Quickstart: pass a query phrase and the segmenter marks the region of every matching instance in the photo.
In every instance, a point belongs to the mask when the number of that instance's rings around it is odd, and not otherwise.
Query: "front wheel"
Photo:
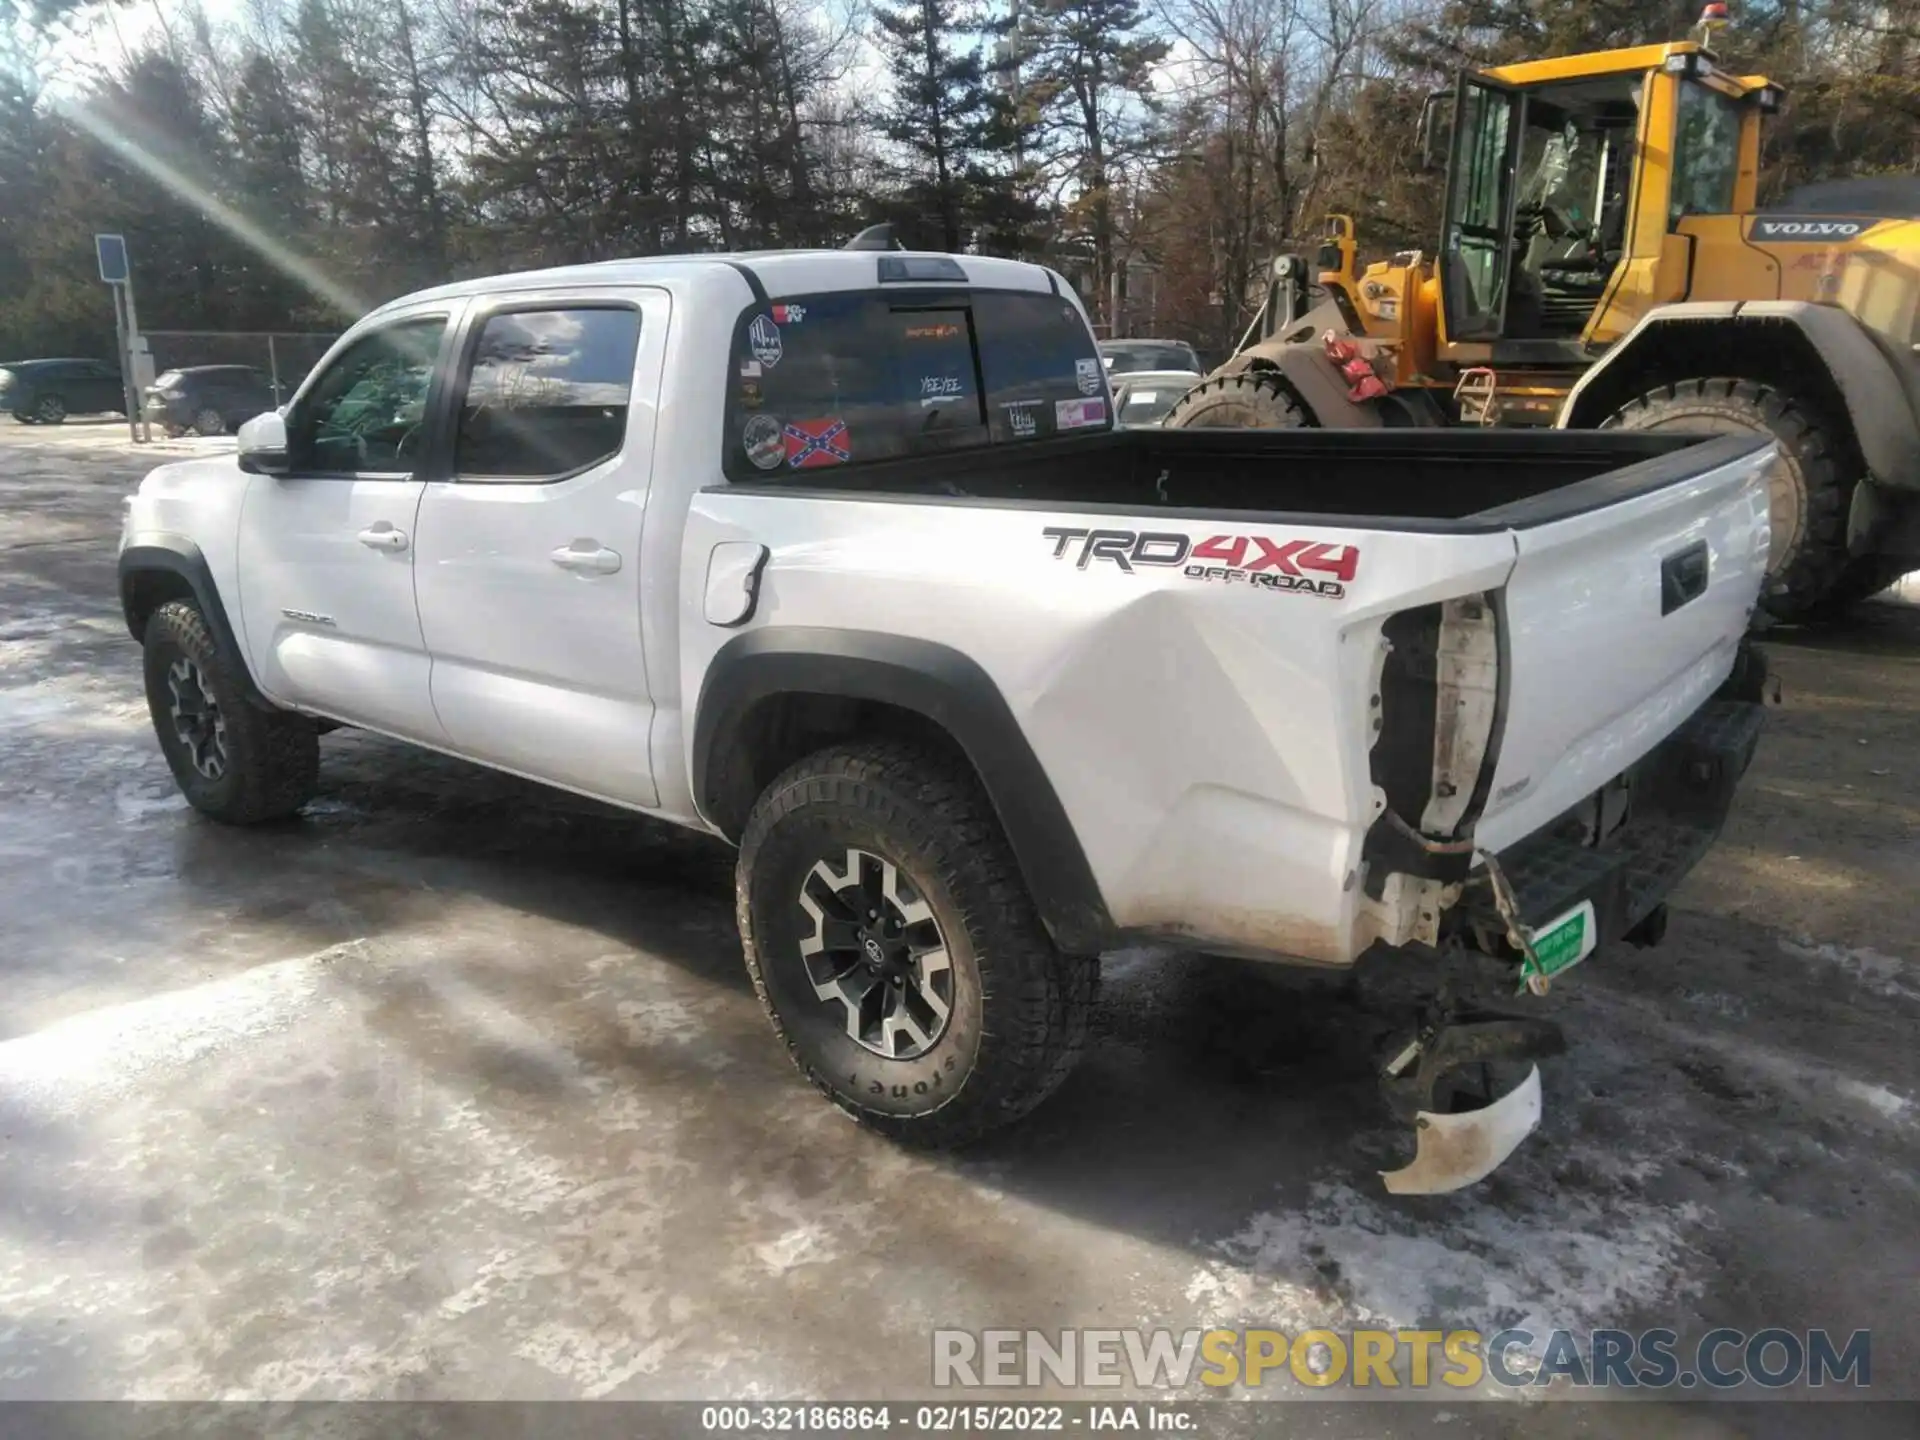
[[[189,602],[175,601],[160,606],[147,621],[144,633],[144,681],[151,719],[162,750],[182,794],[194,808],[219,821],[241,826],[286,817],[311,798],[317,782],[318,744],[315,722],[291,712],[263,709],[248,701],[199,610]]]
[[[1098,960],[1062,954],[1052,946],[989,803],[966,767],[936,751],[902,743],[878,742],[830,748],[795,764],[764,791],[745,827],[737,869],[737,907],[748,968],[767,1014],[795,1063],[814,1085],[860,1122],[897,1138],[944,1146],[964,1143],[1025,1116],[1064,1080],[1085,1044],[1097,980]]]
[[[1827,617],[1848,564],[1846,532],[1848,510],[1859,475],[1858,465],[1847,460],[1848,446],[1832,433],[1822,417],[1796,397],[1759,382],[1733,378],[1687,380],[1645,393],[1621,408],[1602,427],[1657,431],[1692,431],[1763,434],[1777,442],[1779,459],[1768,478],[1771,534],[1765,608],[1777,618],[1793,622]]]
[[[68,408],[63,398],[57,395],[48,395],[41,398],[36,405],[33,412],[34,418],[39,424],[56,425],[63,423],[68,413]]]

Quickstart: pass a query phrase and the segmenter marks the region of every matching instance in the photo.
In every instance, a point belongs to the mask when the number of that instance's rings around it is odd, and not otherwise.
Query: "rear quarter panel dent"
[[[1509,534],[1437,537],[1326,529],[1277,519],[1258,528],[1273,536],[1361,546],[1360,565],[1344,599],[1249,590],[1191,579],[1178,569],[1134,570],[1055,559],[1043,528],[1076,523],[1073,514],[914,504],[839,504],[821,497],[740,496],[714,489],[695,497],[682,564],[697,569],[716,542],[752,539],[770,546],[757,624],[873,629],[947,645],[976,660],[999,688],[1064,806],[1110,913],[1121,926],[1344,962],[1354,902],[1342,889],[1375,808],[1368,768],[1367,708],[1384,616],[1411,603],[1501,585],[1514,561]],[[704,624],[694,596],[683,600],[682,694],[695,695],[714,654],[735,632]],[[1146,516],[1101,522],[1206,538],[1218,524]]]

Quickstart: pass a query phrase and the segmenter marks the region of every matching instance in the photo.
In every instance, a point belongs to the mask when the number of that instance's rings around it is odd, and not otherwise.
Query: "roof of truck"
[[[371,313],[432,299],[451,298],[509,290],[633,284],[656,284],[730,271],[740,275],[744,284],[749,271],[772,297],[835,290],[868,288],[878,283],[878,262],[883,259],[951,262],[961,269],[968,285],[1031,290],[1053,290],[1071,297],[1071,287],[1043,265],[992,257],[934,252],[821,249],[701,254],[625,258],[465,280],[396,298]],[[957,282],[950,279],[888,283],[924,283],[951,286]]]

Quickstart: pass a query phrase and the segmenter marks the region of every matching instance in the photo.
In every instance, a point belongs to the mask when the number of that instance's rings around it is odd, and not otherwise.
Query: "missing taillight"
[[[1488,799],[1505,711],[1502,683],[1502,609],[1498,592],[1481,592],[1395,613],[1382,626],[1387,646],[1375,699],[1378,721],[1370,758],[1371,777],[1388,806],[1369,833],[1365,849],[1368,894],[1378,900],[1389,873],[1403,873],[1426,880],[1463,880],[1471,863],[1471,828]]]

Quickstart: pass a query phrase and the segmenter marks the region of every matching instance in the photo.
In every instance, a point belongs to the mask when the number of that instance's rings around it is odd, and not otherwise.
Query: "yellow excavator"
[[[1812,185],[1763,212],[1757,203],[1761,125],[1784,98],[1772,80],[1723,71],[1710,46],[1726,8],[1715,0],[1692,40],[1576,55],[1463,74],[1454,89],[1430,97],[1421,122],[1421,153],[1446,172],[1442,233],[1435,255],[1407,251],[1357,272],[1353,221],[1334,215],[1317,256],[1318,301],[1304,256],[1276,258],[1265,304],[1237,354],[1179,402],[1165,425],[1336,428],[1472,424],[1766,431],[1778,439],[1780,459],[1771,477],[1773,538],[1766,608],[1781,621],[1831,617],[1920,563],[1920,178],[1867,178]]]

